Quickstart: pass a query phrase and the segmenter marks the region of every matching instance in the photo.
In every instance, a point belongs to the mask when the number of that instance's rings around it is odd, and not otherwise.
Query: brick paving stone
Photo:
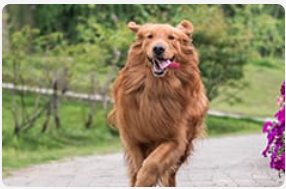
[[[269,158],[265,158],[260,155],[265,145],[266,139],[266,135],[243,135],[240,136],[217,138],[197,140],[195,143],[195,150],[187,163],[182,166],[177,175],[177,184],[182,187],[186,186],[190,187],[195,186],[264,186],[281,186],[284,182],[285,177],[279,178],[277,171],[269,169]],[[126,175],[126,170],[122,153],[117,154],[101,155],[96,155],[85,157],[79,157],[67,158],[62,160],[40,165],[35,165],[28,168],[11,172],[11,176],[6,177],[2,179],[3,183],[7,186],[35,186],[39,187],[52,186],[78,186],[83,187],[88,186],[92,187],[117,186],[128,186],[128,179]]]

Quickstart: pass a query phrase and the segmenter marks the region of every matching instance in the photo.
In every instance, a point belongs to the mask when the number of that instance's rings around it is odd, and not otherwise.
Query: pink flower
[[[285,106],[284,104],[283,108],[280,109],[275,115],[276,119],[277,118],[280,123],[286,122],[285,121]]]
[[[285,82],[284,80],[280,89],[281,96],[277,102],[279,102],[278,106],[282,106],[275,115],[275,116],[277,120],[274,122],[266,121],[262,129],[263,133],[267,133],[267,145],[261,154],[267,158],[267,154],[271,154],[270,167],[277,170],[281,172],[281,171],[285,173]]]
[[[263,127],[263,131],[262,129],[263,133],[267,133],[270,128],[271,126],[272,128],[272,122],[270,121],[266,121]]]

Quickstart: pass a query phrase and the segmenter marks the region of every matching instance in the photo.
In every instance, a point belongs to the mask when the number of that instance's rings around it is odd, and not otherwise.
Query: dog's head
[[[138,48],[140,48],[146,59],[149,63],[154,76],[159,77],[163,77],[166,73],[171,64],[180,63],[180,58],[183,52],[183,47],[188,45],[190,41],[190,36],[193,31],[193,25],[188,21],[184,20],[176,27],[171,26],[166,24],[147,24],[140,26],[133,22],[129,22],[128,26],[131,31],[135,32],[137,36],[136,43]]]

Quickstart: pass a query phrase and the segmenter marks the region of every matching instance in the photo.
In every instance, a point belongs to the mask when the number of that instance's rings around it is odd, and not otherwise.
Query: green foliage
[[[51,88],[52,81],[57,73],[63,69],[68,69],[68,81],[72,90],[80,92],[90,92],[93,87],[90,81],[92,75],[106,75],[110,68],[105,66],[108,61],[110,65],[115,63],[112,60],[112,55],[108,55],[107,49],[92,43],[86,43],[68,44],[62,33],[58,32],[55,32],[44,35],[40,35],[39,29],[33,29],[26,25],[25,27],[11,35],[11,40],[10,49],[7,51],[3,51],[2,58],[3,67],[2,74],[3,81],[8,82],[13,82],[17,84],[23,84]],[[104,86],[105,77],[101,78],[100,84]],[[107,56],[101,56],[105,54]]]
[[[203,80],[207,90],[207,95],[210,100],[217,96],[219,87],[225,84],[231,79],[235,80],[242,77],[242,69],[249,56],[248,50],[249,38],[245,32],[238,32],[239,28],[233,23],[228,23],[228,19],[225,17],[221,7],[215,6],[201,5],[199,8],[191,6],[186,6],[181,10],[181,14],[177,18],[178,21],[184,19],[184,16],[189,14],[193,16],[189,19],[193,22],[195,29],[193,36],[194,41],[193,42],[199,51],[201,64],[200,65],[201,73],[202,71]]]
[[[225,11],[229,13],[231,9],[232,22],[235,22],[241,26],[243,30],[248,30],[251,38],[250,50],[255,51],[262,56],[274,56],[282,58],[284,57],[285,49],[285,44],[284,46],[285,38],[285,13],[284,8],[280,5],[247,5],[237,6],[231,5],[233,6],[227,7],[230,9],[225,8]]]
[[[133,34],[127,30],[126,24],[131,20],[141,24],[148,22],[162,22],[176,25],[183,19],[187,19],[194,23],[195,30],[193,36],[193,42],[199,51],[201,62],[200,66],[208,97],[212,99],[218,95],[218,88],[239,79],[243,76],[243,66],[247,60],[253,57],[266,56],[274,56],[282,59],[284,56],[285,26],[284,9],[279,5],[151,5],[116,5],[35,5],[30,8],[33,13],[34,26],[39,29],[40,36],[47,36],[62,39],[52,44],[49,43],[51,46],[64,43],[65,47],[60,49],[65,52],[59,53],[60,56],[72,56],[74,61],[80,67],[85,67],[78,64],[96,64],[93,69],[103,68],[108,66],[114,64],[114,52],[120,52],[119,59],[115,62],[121,68],[125,63],[128,48],[135,38]],[[45,53],[50,48],[44,48]],[[9,5],[11,10],[14,5]],[[25,6],[26,11],[29,9]]]

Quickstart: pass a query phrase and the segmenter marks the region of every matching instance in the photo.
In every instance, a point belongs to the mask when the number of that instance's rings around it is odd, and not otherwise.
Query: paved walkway
[[[284,182],[284,176],[279,179],[277,172],[268,168],[269,159],[265,158],[260,155],[266,141],[264,135],[248,135],[242,136],[198,140],[195,145],[195,153],[190,159],[188,163],[181,168],[178,174],[178,186],[281,186]],[[14,172],[12,176],[3,179],[3,183],[7,186],[88,186],[92,187],[101,186],[128,186],[128,181],[126,174],[122,154],[112,154],[108,155],[83,157],[77,157],[47,164],[38,165],[25,169]]]

